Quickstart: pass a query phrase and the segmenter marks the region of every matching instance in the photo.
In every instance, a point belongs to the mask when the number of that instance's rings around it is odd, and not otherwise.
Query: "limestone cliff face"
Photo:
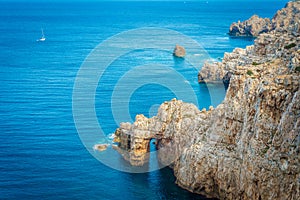
[[[275,30],[279,32],[299,32],[300,28],[300,23],[299,19],[300,11],[299,13],[300,7],[300,2],[288,2],[283,10],[279,10],[271,20],[267,18],[261,18],[256,15],[254,15],[249,19],[243,22],[238,21],[237,23],[232,23],[229,30],[229,34],[233,36],[257,36],[262,33],[266,33]]]
[[[213,81],[225,77],[230,80],[225,99],[218,107],[200,111],[194,105],[175,100],[163,103],[160,108],[157,116],[149,119],[141,115],[137,116],[136,120],[133,124],[123,123],[116,132],[116,141],[119,141],[119,150],[125,152],[122,156],[133,165],[140,166],[148,162],[149,143],[152,138],[156,138],[156,145],[160,162],[173,168],[178,185],[192,192],[222,199],[293,199],[299,199],[300,193],[300,73],[300,39],[298,33],[291,31],[286,33],[274,31],[267,34],[262,34],[256,39],[255,44],[244,49],[237,48],[231,53],[225,53],[222,63],[217,63],[217,68],[206,72]]]
[[[300,194],[299,188],[300,168],[299,158],[300,130],[300,107],[299,72],[291,72],[280,59],[253,67],[238,67],[238,72],[232,78],[224,102],[208,115],[206,122],[208,127],[204,132],[198,131],[199,136],[194,145],[184,151],[174,166],[174,172],[179,185],[191,191],[222,199],[298,199]],[[253,74],[247,73],[250,68]]]

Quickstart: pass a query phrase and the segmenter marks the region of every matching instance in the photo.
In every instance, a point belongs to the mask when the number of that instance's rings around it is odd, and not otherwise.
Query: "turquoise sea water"
[[[105,166],[92,157],[81,142],[74,124],[72,112],[72,93],[76,75],[86,57],[99,43],[120,32],[143,27],[154,27],[171,29],[184,34],[200,43],[214,60],[219,58],[236,47],[244,47],[253,43],[251,39],[238,39],[228,37],[227,33],[231,22],[248,19],[253,13],[265,17],[272,17],[277,10],[284,6],[285,1],[220,1],[210,2],[123,2],[47,3],[43,2],[21,3],[0,2],[0,142],[0,199],[14,199],[18,198],[31,199],[173,199],[202,199],[202,197],[188,192],[176,186],[174,177],[171,170],[167,168],[145,174],[131,174],[118,171]],[[167,51],[147,50],[134,51],[115,60],[104,74],[96,91],[96,114],[105,134],[111,134],[118,126],[114,120],[111,109],[111,97],[116,82],[133,66],[150,63],[157,64],[161,63],[174,68],[181,74],[186,77],[197,95],[199,107],[203,108],[221,102],[224,96],[224,89],[222,85],[211,85],[218,94],[213,104],[206,86],[197,84],[197,73],[185,61],[173,59]],[[174,98],[174,93],[161,85],[145,84],[133,92],[128,106],[132,118],[140,112],[147,116],[155,114],[157,106],[164,101]],[[35,41],[41,36],[41,26],[44,30],[47,40],[41,43]]]

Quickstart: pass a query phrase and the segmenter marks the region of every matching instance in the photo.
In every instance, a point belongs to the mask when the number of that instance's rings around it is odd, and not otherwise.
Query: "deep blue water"
[[[174,185],[175,179],[169,167],[154,172],[139,174],[124,173],[110,168],[100,163],[88,152],[77,134],[72,113],[72,94],[76,75],[86,57],[101,42],[123,31],[144,27],[155,27],[175,30],[195,40],[203,46],[212,59],[217,59],[223,56],[224,52],[229,51],[236,47],[244,47],[253,43],[251,39],[236,39],[228,37],[227,32],[231,22],[248,19],[253,13],[265,17],[272,17],[276,10],[284,6],[284,1],[265,2],[261,1],[209,2],[115,2],[81,3],[12,3],[0,2],[0,138],[0,199],[13,199],[17,198],[34,199],[170,199],[202,199],[197,195],[192,194]],[[113,62],[103,75],[96,90],[95,107],[99,123],[106,135],[111,134],[117,127],[111,109],[111,99],[116,82],[128,71],[137,65],[160,64],[174,68],[187,79],[197,96],[199,108],[203,108],[220,103],[225,95],[223,85],[211,85],[212,90],[217,94],[212,101],[205,85],[197,85],[197,71],[186,61],[173,58],[170,52],[150,49],[141,49],[122,56]],[[159,104],[175,97],[174,92],[159,84],[144,84],[132,92],[127,106],[132,118],[137,114],[154,115]],[[41,36],[41,26],[44,30],[47,40],[41,43],[35,41]],[[162,78],[166,77],[157,71],[157,76]]]

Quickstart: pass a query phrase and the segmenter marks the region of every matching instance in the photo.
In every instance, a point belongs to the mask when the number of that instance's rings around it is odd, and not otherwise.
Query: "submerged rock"
[[[186,51],[184,47],[177,45],[176,45],[173,52],[173,55],[180,58],[184,58],[186,54]]]

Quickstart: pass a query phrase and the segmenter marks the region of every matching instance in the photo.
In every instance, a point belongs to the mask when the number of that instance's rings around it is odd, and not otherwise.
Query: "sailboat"
[[[44,29],[41,29],[42,33],[42,37],[36,41],[41,42],[42,42],[46,40],[43,30]]]

